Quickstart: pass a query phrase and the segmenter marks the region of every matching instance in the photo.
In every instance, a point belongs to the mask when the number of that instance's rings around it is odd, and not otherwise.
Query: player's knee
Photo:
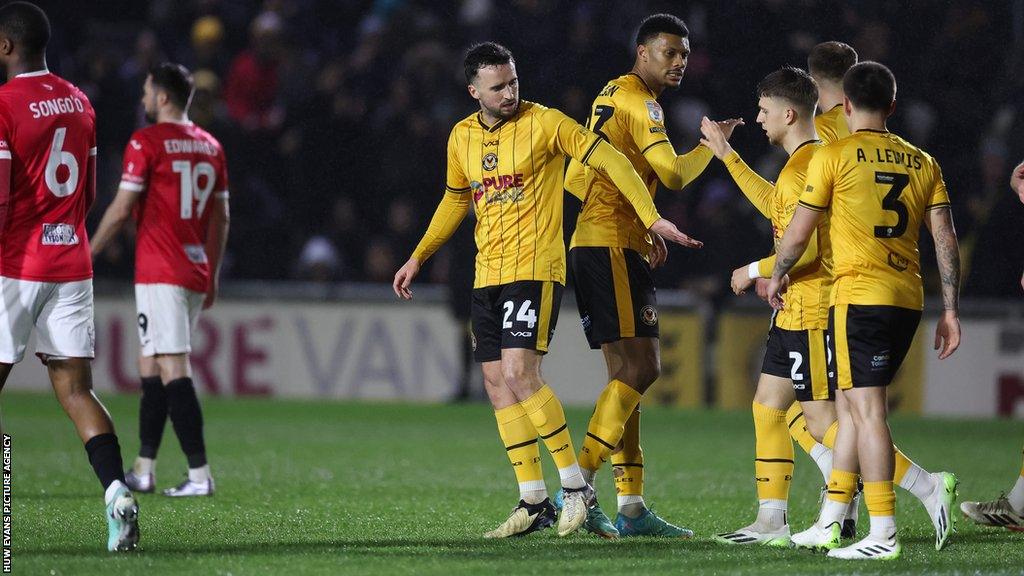
[[[515,392],[520,396],[520,392],[534,388],[533,384],[537,377],[530,368],[522,363],[516,362],[503,363],[501,372],[506,386]]]
[[[808,418],[805,411],[805,425],[808,432],[814,439],[816,441],[820,443],[823,442],[824,436],[831,424],[831,422],[826,423],[821,419]]]

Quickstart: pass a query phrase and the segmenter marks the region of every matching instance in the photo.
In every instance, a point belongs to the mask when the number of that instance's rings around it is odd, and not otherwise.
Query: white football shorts
[[[12,364],[22,361],[33,326],[36,330],[36,355],[45,362],[47,358],[94,358],[95,344],[93,286],[91,279],[68,282],[46,282],[0,277],[3,304],[0,313],[0,362]]]
[[[140,342],[140,349],[142,356],[150,357],[159,354],[179,354],[191,352],[191,334],[197,324],[205,294],[189,290],[180,286],[168,284],[136,284],[135,288]]]

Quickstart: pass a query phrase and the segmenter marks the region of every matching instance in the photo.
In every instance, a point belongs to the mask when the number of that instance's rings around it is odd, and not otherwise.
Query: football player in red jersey
[[[193,92],[192,75],[179,64],[163,63],[152,69],[145,82],[142,101],[150,126],[135,131],[125,149],[123,174],[116,197],[106,211],[92,240],[93,254],[99,254],[134,212],[137,222],[135,288],[141,349],[139,364],[143,391],[140,403],[140,451],[132,469],[126,473],[127,484],[140,493],[155,491],[155,460],[168,415],[188,461],[188,477],[178,486],[164,490],[166,496],[210,496],[215,490],[206,456],[201,408],[193,385],[189,360],[191,337],[201,309],[212,307],[217,295],[217,277],[228,231],[229,212],[226,161],[222,147],[214,137],[188,120],[188,108]]]
[[[109,551],[134,550],[138,541],[138,506],[125,482],[119,444],[109,415],[92,391],[91,360],[94,356],[94,312],[91,262],[85,228],[85,216],[95,196],[96,168],[96,124],[94,111],[83,91],[47,70],[45,51],[50,34],[49,19],[39,7],[26,2],[12,2],[0,8],[0,62],[7,71],[7,83],[0,87],[0,288],[3,298],[0,323],[0,388],[5,382],[14,364],[22,360],[33,326],[37,336],[36,355],[45,363],[57,398],[74,423],[92,465],[105,490]]]

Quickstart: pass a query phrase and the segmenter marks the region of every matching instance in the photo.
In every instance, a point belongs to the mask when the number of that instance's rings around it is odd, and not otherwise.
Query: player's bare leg
[[[168,413],[166,393],[160,375],[160,369],[155,357],[140,355],[138,359],[141,387],[139,419],[140,450],[131,469],[125,472],[125,482],[134,492],[151,493],[155,491],[155,471],[157,455],[166,423]]]
[[[188,354],[158,354],[154,357],[166,392],[168,414],[177,437],[188,462],[188,478],[176,487],[164,490],[163,494],[171,497],[204,496],[214,495],[215,487],[206,455],[202,413],[191,377],[192,374]]]
[[[773,546],[788,546],[790,542],[790,532],[787,516],[789,488],[793,472],[793,447],[786,421],[786,411],[795,400],[792,380],[762,373],[759,379],[753,402],[753,410],[755,429],[755,471],[759,504],[758,514],[754,523],[735,531],[716,535],[715,541],[725,544],[759,544]]]
[[[561,403],[547,384],[542,379],[540,369],[542,355],[537,350],[518,348],[501,349],[501,373],[508,388],[515,394],[558,467],[562,488],[565,493],[564,504],[559,521],[558,532],[563,536],[574,531],[582,525],[586,518],[586,514],[593,498],[593,491],[582,475],[573,446]]]
[[[837,391],[835,405],[838,425],[833,448],[833,466],[827,486],[827,491],[817,521],[808,529],[793,535],[792,540],[796,546],[814,549],[829,549],[838,547],[841,542],[842,524],[856,492],[860,468],[859,467],[857,447],[857,430],[844,391]]]
[[[499,432],[516,476],[520,492],[520,500],[507,519],[495,529],[483,534],[490,539],[524,535],[553,526],[558,515],[549,499],[543,477],[536,429],[520,404],[518,398],[506,384],[501,369],[501,360],[481,363],[485,390],[495,412]]]
[[[870,518],[871,528],[867,537],[846,547],[833,549],[829,553],[830,557],[849,559],[875,558],[880,559],[896,558],[900,555],[901,547],[896,538],[895,509],[895,495],[893,487],[894,453],[890,431],[887,421],[887,403],[885,386],[846,389],[840,393],[848,406],[848,410],[856,432],[856,446],[864,488],[864,496]],[[840,469],[847,461],[839,459],[838,453],[836,467]],[[840,437],[843,431],[844,422],[840,421]],[[830,496],[834,488],[830,481]]]
[[[62,407],[74,423],[79,436],[83,442],[94,470],[105,490],[106,514],[108,525],[108,551],[129,551],[135,549],[139,540],[138,517],[138,505],[124,481],[123,464],[118,441],[109,413],[93,393],[90,360],[84,358],[50,359],[46,363],[54,392]]]

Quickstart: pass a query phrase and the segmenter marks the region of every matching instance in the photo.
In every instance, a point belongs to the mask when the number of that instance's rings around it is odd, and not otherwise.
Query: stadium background
[[[958,356],[940,367],[931,354],[928,320],[892,397],[895,408],[917,412],[984,416],[1024,414],[1024,320],[1019,302],[1024,208],[1007,187],[1008,171],[1024,157],[1024,1],[840,1],[634,2],[498,1],[158,0],[104,2],[42,1],[54,24],[48,65],[86,90],[97,111],[101,194],[91,214],[91,230],[117,188],[122,151],[131,132],[143,124],[138,100],[148,67],[167,59],[193,68],[198,86],[191,117],[222,140],[229,157],[233,215],[220,304],[202,320],[195,352],[197,380],[204,394],[424,400],[441,401],[468,389],[479,395],[479,378],[464,359],[472,255],[471,218],[419,276],[416,303],[400,307],[386,285],[421,235],[442,191],[446,136],[453,123],[475,109],[461,78],[461,52],[473,42],[492,38],[512,48],[522,80],[522,97],[555,106],[584,123],[591,99],[606,82],[631,66],[633,29],[643,16],[662,9],[680,15],[689,23],[693,51],[681,90],[663,95],[670,135],[679,151],[695,145],[700,116],[746,118],[733,137],[733,145],[761,174],[776,174],[785,160],[756,126],[753,87],[764,74],[786,63],[805,67],[807,51],[817,42],[836,38],[854,45],[862,59],[878,59],[893,68],[899,82],[898,107],[890,127],[938,157],[950,190],[965,263],[964,302],[965,343]],[[732,297],[727,284],[732,269],[768,252],[770,227],[744,199],[720,164],[714,160],[704,175],[680,194],[662,190],[657,201],[663,213],[707,246],[699,253],[673,248],[667,266],[655,272],[662,308],[665,373],[650,401],[686,406],[747,407],[770,312],[757,299]],[[132,239],[129,233],[97,261],[97,387],[102,390],[135,391],[135,321],[131,295]],[[565,306],[545,373],[569,403],[589,404],[604,377],[599,355],[585,350],[571,299]],[[46,389],[42,367],[26,361],[13,374],[10,388]],[[934,295],[936,275],[929,240],[921,243],[928,295]],[[578,206],[566,199],[566,229],[570,232]]]

